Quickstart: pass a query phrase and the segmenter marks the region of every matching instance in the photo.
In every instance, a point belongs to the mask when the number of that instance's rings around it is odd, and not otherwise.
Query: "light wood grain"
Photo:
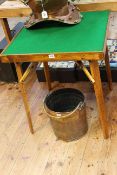
[[[8,56],[1,54],[3,55],[0,55],[1,62],[5,63],[10,62],[36,62],[40,61],[44,62],[55,61],[68,61],[75,60],[73,61],[84,60],[100,60],[104,59],[104,55],[103,51],[101,52],[96,51],[94,52],[79,52],[75,53],[71,52],[67,53],[55,53],[55,54],[53,53],[55,57],[56,58],[49,58],[50,53],[46,54],[37,54],[33,53],[31,54],[9,55]],[[7,50],[7,47],[6,48]]]
[[[31,10],[28,6],[26,6],[22,3],[19,1],[7,1],[1,5],[0,6],[0,18],[16,17],[18,16],[22,17],[23,16],[29,16],[32,11]],[[117,2],[116,0],[114,1],[109,0],[105,1],[103,0],[97,1],[99,0],[93,1],[88,1],[84,0],[86,1],[80,1],[79,5],[78,5],[81,11],[90,11],[101,10],[105,10],[107,9],[113,11],[117,11]]]
[[[110,65],[109,58],[108,48],[106,48],[105,61],[106,68],[107,76],[108,81],[109,89],[112,90],[112,77]]]
[[[107,120],[107,117],[105,105],[103,94],[103,92],[102,88],[100,75],[98,63],[97,61],[91,61],[90,64],[91,73],[95,81],[94,86],[96,98],[99,112],[99,116],[103,132],[104,136],[104,138],[108,138],[109,136],[109,128]]]
[[[10,42],[12,38],[12,37],[9,25],[7,19],[0,19],[1,24],[6,37],[7,42],[10,43]]]
[[[0,112],[0,148],[1,152],[0,157],[0,170],[1,174],[6,175],[49,175],[74,175],[85,175],[103,174],[110,175],[115,175],[117,166],[116,162],[117,156],[116,148],[117,140],[117,127],[116,123],[117,119],[117,111],[116,107],[117,95],[116,96],[117,88],[116,82],[113,86],[113,91],[107,95],[108,90],[107,83],[103,85],[104,90],[106,97],[106,106],[110,115],[109,121],[111,125],[110,139],[104,140],[99,123],[97,116],[97,110],[94,91],[93,92],[92,86],[89,82],[85,83],[67,84],[59,84],[58,88],[63,87],[70,87],[77,88],[83,91],[85,95],[87,108],[87,115],[89,127],[88,133],[81,139],[77,141],[68,143],[56,139],[56,138],[53,132],[48,118],[43,110],[43,101],[44,97],[48,94],[46,84],[35,81],[30,91],[28,91],[29,101],[33,115],[34,128],[36,129],[36,133],[32,136],[29,131],[27,125],[23,104],[17,84],[6,84],[0,85]],[[31,75],[27,80],[27,88],[31,87],[35,75]]]
[[[99,11],[104,10],[117,11],[117,1],[115,2],[111,2],[105,1],[107,2],[102,2],[88,3],[86,5],[86,3],[78,5],[81,11]]]
[[[44,62],[44,71],[47,84],[49,92],[52,88],[51,85],[51,80],[50,75],[48,62]]]
[[[24,104],[25,109],[27,116],[28,124],[31,132],[33,135],[34,131],[31,117],[30,107],[29,107],[27,94],[25,84],[24,86],[24,82],[20,82],[21,79],[23,75],[20,63],[15,63],[16,70],[18,78],[19,85],[21,92]]]
[[[16,17],[18,16],[22,17],[23,16],[29,16],[32,11],[31,10],[28,6],[25,6],[22,2],[18,1],[8,1],[4,2],[1,6],[0,4],[0,18]]]

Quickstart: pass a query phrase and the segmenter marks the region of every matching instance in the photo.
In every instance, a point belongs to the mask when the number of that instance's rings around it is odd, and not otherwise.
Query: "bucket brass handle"
[[[68,112],[68,114],[64,115],[60,115],[62,114],[58,112],[55,112],[56,116],[57,116],[56,119],[60,119],[61,117],[62,116],[62,120],[63,119],[70,116],[78,110],[78,109],[81,110],[85,103],[84,102],[80,102],[76,108],[71,112]],[[55,120],[55,116],[48,113],[47,112],[45,108],[46,108],[44,104],[44,111],[48,114],[50,118],[54,118]]]

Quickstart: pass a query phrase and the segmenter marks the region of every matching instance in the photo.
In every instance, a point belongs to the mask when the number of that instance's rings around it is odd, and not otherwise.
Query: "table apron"
[[[6,55],[8,56],[2,55],[0,57],[0,62],[6,63],[11,62],[11,63],[14,62],[36,62],[40,61],[45,62],[62,61],[70,61],[74,60],[72,61],[85,60],[89,60],[89,61],[93,60],[97,61],[99,60],[103,60],[104,58],[104,53],[102,52],[89,52],[87,53],[71,53],[55,54],[31,54],[27,55],[29,54],[21,55]]]

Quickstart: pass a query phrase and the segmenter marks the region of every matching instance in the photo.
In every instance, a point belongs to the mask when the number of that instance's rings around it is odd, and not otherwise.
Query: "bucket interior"
[[[55,112],[70,112],[74,110],[78,105],[80,102],[84,102],[84,95],[79,90],[70,88],[63,88],[65,89],[60,89],[53,92],[49,94],[46,98],[44,102],[45,103],[49,110],[51,110]]]

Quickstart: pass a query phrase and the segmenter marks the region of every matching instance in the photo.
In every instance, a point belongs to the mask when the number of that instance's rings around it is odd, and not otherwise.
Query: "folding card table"
[[[24,103],[31,132],[33,133],[33,128],[30,113],[30,109],[28,104],[26,90],[23,82],[28,73],[30,66],[27,71],[23,75],[21,68],[20,63],[25,62],[43,62],[44,64],[46,78],[49,90],[51,87],[51,83],[49,73],[48,62],[55,61],[72,61],[70,60],[79,61],[85,60],[89,61],[91,74],[94,80],[94,87],[99,113],[100,122],[103,130],[104,138],[108,138],[109,134],[109,129],[108,125],[104,99],[103,94],[98,63],[99,60],[105,60],[108,79],[109,88],[112,89],[112,83],[110,67],[109,62],[108,53],[106,45],[108,24],[109,15],[109,11],[97,11],[93,12],[82,12],[83,18],[80,24],[74,25],[67,25],[59,23],[53,22],[47,22],[43,24],[39,24],[37,28],[27,29],[23,28],[3,52],[0,57],[1,61],[5,63],[11,62],[15,63],[20,86]]]

